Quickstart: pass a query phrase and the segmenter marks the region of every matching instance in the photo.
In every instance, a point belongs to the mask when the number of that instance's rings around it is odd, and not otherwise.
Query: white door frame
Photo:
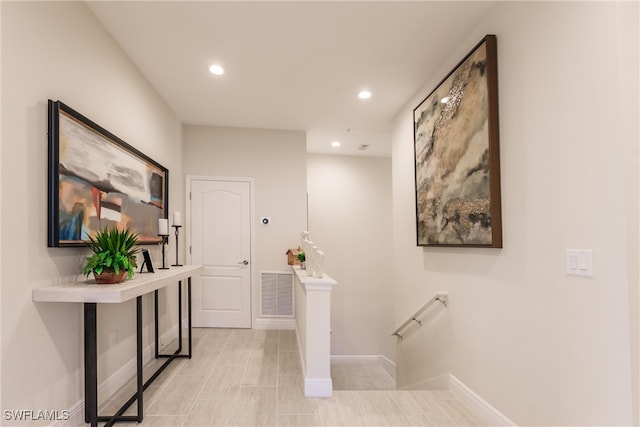
[[[250,251],[251,261],[249,265],[251,282],[250,286],[251,304],[250,310],[251,314],[251,328],[253,328],[255,323],[256,315],[255,311],[258,306],[255,300],[256,296],[254,289],[256,286],[257,275],[256,271],[255,218],[255,201],[254,178],[248,177],[231,177],[217,176],[195,175],[186,175],[185,208],[186,215],[185,222],[185,247],[187,264],[192,264],[191,243],[191,184],[193,180],[204,181],[215,181],[244,182],[249,183],[250,189]]]

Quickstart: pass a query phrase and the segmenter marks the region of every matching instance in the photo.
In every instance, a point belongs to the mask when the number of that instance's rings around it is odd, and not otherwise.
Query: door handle
[[[245,265],[245,266],[249,264],[249,261],[248,260],[245,260],[238,262],[238,264]]]

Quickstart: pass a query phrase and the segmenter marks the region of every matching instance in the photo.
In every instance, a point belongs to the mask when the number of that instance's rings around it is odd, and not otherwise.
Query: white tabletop
[[[203,267],[199,265],[188,265],[179,267],[171,267],[167,270],[158,270],[154,273],[136,273],[132,279],[115,285],[98,285],[93,278],[72,284],[60,285],[34,289],[32,293],[32,299],[36,302],[60,302],[121,303],[175,283],[181,280],[201,274]]]

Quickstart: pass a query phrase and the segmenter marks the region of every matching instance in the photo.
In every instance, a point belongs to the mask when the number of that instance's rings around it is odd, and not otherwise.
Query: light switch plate
[[[570,275],[593,277],[593,271],[592,250],[572,249],[566,249],[566,272]]]

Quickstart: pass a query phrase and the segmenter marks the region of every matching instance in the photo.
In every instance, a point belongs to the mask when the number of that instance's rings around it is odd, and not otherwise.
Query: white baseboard
[[[418,382],[411,385],[402,387],[403,390],[447,390],[451,392],[473,413],[482,420],[484,424],[492,426],[517,426],[514,422],[500,412],[485,400],[454,376],[450,374],[443,374],[441,375]]]
[[[304,378],[304,397],[331,397],[333,392],[332,382],[331,378]]]
[[[477,416],[488,425],[495,426],[516,426],[516,424],[459,380],[454,375],[448,375],[449,379],[449,384],[448,389]]]
[[[98,386],[98,405],[101,405],[136,375],[136,370],[137,362],[135,356]],[[74,404],[69,410],[69,419],[59,421],[52,425],[54,427],[70,427],[84,424],[84,398]],[[178,325],[174,325],[173,327],[159,337],[159,342],[161,347],[160,351],[162,351],[162,343],[169,343],[178,338]],[[154,344],[153,342],[143,350],[143,365],[149,362],[155,353]]]
[[[385,370],[391,377],[394,381],[395,383],[396,379],[396,364],[385,356],[384,355],[380,355],[380,360],[381,358],[382,365]]]
[[[292,330],[296,330],[296,322],[294,318],[288,318],[284,319],[278,318],[260,318],[254,320],[253,327],[255,329],[271,329]]]

